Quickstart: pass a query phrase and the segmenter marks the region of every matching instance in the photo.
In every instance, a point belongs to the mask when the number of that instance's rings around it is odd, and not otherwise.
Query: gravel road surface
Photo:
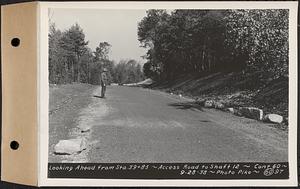
[[[87,150],[77,155],[52,158],[53,161],[72,162],[115,163],[138,162],[164,162],[168,163],[183,162],[283,162],[288,161],[288,133],[278,129],[269,124],[246,118],[234,116],[229,113],[211,109],[205,109],[194,105],[190,99],[153,90],[135,87],[117,86],[109,86],[107,90],[107,96],[105,99],[99,98],[100,89],[93,86],[92,90],[86,90],[86,94],[77,100],[85,101],[85,105],[76,108],[73,113],[75,121],[67,131],[69,138],[74,137],[75,128],[80,128],[87,131],[76,135],[76,137],[85,137],[88,141],[89,146]]]

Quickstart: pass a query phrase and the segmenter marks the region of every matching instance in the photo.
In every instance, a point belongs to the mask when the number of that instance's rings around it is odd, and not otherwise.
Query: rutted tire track
[[[64,99],[64,100],[55,106],[57,107],[51,110],[49,110],[49,115],[51,115],[59,111],[60,109],[65,108],[64,105],[72,102],[72,97],[68,97]]]

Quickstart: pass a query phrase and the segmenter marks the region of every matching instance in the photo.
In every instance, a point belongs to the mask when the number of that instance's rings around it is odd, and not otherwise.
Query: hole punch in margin
[[[17,150],[19,147],[19,143],[16,141],[12,141],[10,144],[10,148],[13,150]]]
[[[20,39],[18,38],[13,38],[11,41],[11,45],[14,47],[18,47],[20,44]]]

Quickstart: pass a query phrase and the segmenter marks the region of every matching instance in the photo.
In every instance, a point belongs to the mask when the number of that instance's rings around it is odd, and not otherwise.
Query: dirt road
[[[73,127],[80,128],[87,131],[81,134],[89,141],[89,148],[83,153],[78,155],[80,158],[73,157],[72,161],[108,163],[109,162],[172,162],[281,162],[288,161],[288,138],[287,133],[264,123],[249,119],[235,116],[225,112],[211,109],[203,109],[192,104],[191,100],[161,92],[142,88],[121,86],[110,86],[107,90],[107,98],[103,99],[98,97],[100,93],[100,88],[93,89],[86,98],[87,105],[78,108],[76,115],[76,122]],[[71,158],[62,157],[63,162]],[[68,132],[74,132],[71,128]]]

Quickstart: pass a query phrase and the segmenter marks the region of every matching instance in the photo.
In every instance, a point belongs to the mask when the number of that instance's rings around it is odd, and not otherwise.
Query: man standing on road
[[[101,98],[105,98],[106,87],[108,83],[107,70],[105,67],[101,73],[100,77],[101,93]]]

